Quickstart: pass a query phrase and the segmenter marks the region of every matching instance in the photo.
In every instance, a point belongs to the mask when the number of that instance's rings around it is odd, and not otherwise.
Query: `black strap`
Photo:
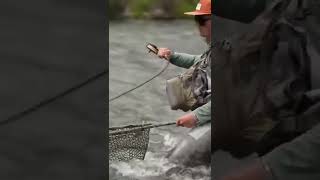
[[[320,89],[320,72],[319,74],[320,66],[320,55],[314,47],[310,44],[309,44],[307,48],[308,54],[310,57],[311,64],[310,65],[310,69],[311,83],[312,89]]]
[[[307,16],[311,15],[312,13],[308,7],[307,2],[306,0],[297,0],[297,8],[295,14],[295,19],[298,20],[305,20]]]

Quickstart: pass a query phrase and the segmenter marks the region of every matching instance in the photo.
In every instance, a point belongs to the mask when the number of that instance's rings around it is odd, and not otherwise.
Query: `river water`
[[[146,80],[158,72],[164,67],[166,62],[149,53],[145,47],[146,43],[150,42],[155,44],[159,47],[168,47],[176,51],[183,52],[187,52],[191,54],[200,54],[206,49],[207,45],[198,34],[197,29],[193,21],[182,20],[180,21],[131,21],[111,22],[109,25],[109,66],[110,70],[109,75],[109,98],[113,97],[126,90]],[[109,126],[120,126],[132,124],[151,123],[155,124],[169,122],[175,122],[175,119],[184,114],[182,111],[172,111],[169,106],[165,91],[165,80],[170,78],[182,72],[184,69],[170,65],[164,73],[149,83],[127,95],[116,100],[109,104]],[[151,129],[148,152],[144,161],[135,160],[127,162],[110,163],[110,179],[124,179],[128,177],[139,179],[145,179],[156,178],[163,179],[165,171],[174,166],[167,163],[164,157],[169,149],[173,147],[183,135],[187,132],[186,128],[171,126]],[[210,174],[210,169],[199,166],[198,170],[203,172],[200,179],[208,178]],[[174,175],[170,178],[177,179],[184,179],[183,175]]]
[[[196,27],[193,21],[187,20],[177,20],[175,21],[115,21],[109,23],[109,99],[135,86],[151,77],[158,72],[165,66],[165,62],[154,55],[148,53],[145,47],[147,42],[153,43],[159,47],[167,47],[179,52],[184,52],[192,54],[200,54],[208,47],[199,35]],[[185,173],[179,173],[166,175],[166,171],[176,166],[167,162],[165,156],[169,150],[175,146],[188,132],[187,128],[171,126],[151,129],[149,145],[148,151],[144,160],[134,160],[127,162],[110,162],[109,173],[109,179],[119,180],[140,179],[152,179],[156,180],[161,179],[200,179],[202,180],[211,179],[211,168],[203,167],[196,167]],[[109,104],[109,127],[122,126],[131,124],[175,122],[176,118],[186,113],[180,111],[174,111],[170,109],[165,90],[165,80],[183,72],[182,68],[176,67],[171,64],[165,72],[146,85],[110,103]],[[234,167],[239,163],[225,153],[219,152],[216,158],[216,163],[222,165],[215,168],[216,174],[221,174],[230,164]],[[230,22],[228,26],[230,29]]]

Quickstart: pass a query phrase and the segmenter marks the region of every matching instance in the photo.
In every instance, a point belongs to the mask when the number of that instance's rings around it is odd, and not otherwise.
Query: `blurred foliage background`
[[[139,19],[168,19],[187,18],[191,18],[183,14],[184,12],[189,11],[193,11],[198,3],[198,0],[109,0],[108,9],[108,14],[110,19],[134,18]]]

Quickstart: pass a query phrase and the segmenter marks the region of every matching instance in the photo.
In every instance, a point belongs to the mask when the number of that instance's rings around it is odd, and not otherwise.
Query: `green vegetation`
[[[131,18],[189,18],[182,13],[186,11],[190,11],[194,10],[198,0],[109,0],[108,14],[111,19],[124,17]]]
[[[145,17],[146,13],[149,11],[152,6],[152,4],[155,2],[151,0],[132,0],[134,1],[129,1],[129,4],[128,4],[130,11],[131,9],[132,15],[135,18],[140,18]]]
[[[125,4],[124,5],[123,1],[119,0],[109,0],[108,8],[108,12],[109,18],[111,18],[112,19],[121,17],[123,12],[124,12]]]
[[[193,11],[195,9],[196,5],[198,2],[198,0],[183,0],[185,1],[180,1],[179,5],[176,6],[176,8],[175,15],[176,13],[177,17],[182,18],[186,18],[186,17],[183,13],[187,11]]]

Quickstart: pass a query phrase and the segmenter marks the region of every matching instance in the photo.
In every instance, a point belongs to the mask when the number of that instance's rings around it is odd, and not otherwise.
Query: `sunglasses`
[[[200,26],[204,26],[206,22],[206,21],[211,20],[211,17],[209,16],[205,16],[199,15],[201,16],[194,16],[194,21],[195,19],[196,23],[200,25]]]

